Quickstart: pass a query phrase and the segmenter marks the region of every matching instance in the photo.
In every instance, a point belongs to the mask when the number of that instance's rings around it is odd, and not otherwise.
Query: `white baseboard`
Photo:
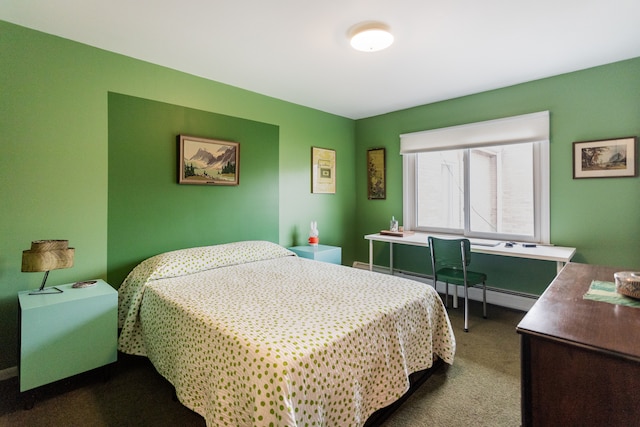
[[[487,287],[487,294],[486,292],[487,303],[523,311],[528,311],[538,299],[536,295],[514,292],[507,290]],[[422,282],[433,286],[433,279],[430,277],[410,272],[394,270],[394,275]],[[477,301],[482,301],[482,288],[469,288],[469,299]],[[386,274],[389,274],[389,268],[373,265],[373,271]],[[369,264],[357,261],[353,263],[353,268],[369,269]],[[440,293],[445,294],[445,284],[439,281],[435,289]],[[458,296],[463,298],[464,292],[464,287],[458,287]],[[450,294],[454,293],[454,286],[450,285]]]
[[[0,370],[0,381],[2,381],[18,376],[18,368],[17,366],[13,366],[2,370]]]

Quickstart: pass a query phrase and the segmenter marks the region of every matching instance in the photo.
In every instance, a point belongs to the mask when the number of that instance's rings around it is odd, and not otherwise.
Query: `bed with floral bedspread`
[[[432,367],[435,355],[451,365],[455,351],[455,338],[441,300],[432,287],[416,281],[300,258],[285,248],[269,242],[249,241],[167,252],[145,260],[128,275],[119,290],[119,349],[124,353],[147,356],[160,374],[172,383],[181,402],[204,417],[208,425],[259,426],[361,426],[373,412],[394,402],[409,389],[409,374]]]

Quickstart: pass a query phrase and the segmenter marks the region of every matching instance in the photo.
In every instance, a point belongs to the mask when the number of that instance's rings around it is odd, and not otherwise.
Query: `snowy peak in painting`
[[[217,155],[212,154],[208,150],[201,148],[188,160],[190,160],[196,163],[202,168],[208,169],[209,168],[219,168],[229,163],[235,163],[235,147],[227,147],[224,151],[216,153]]]
[[[213,155],[208,151],[202,148],[201,148],[188,160],[196,161],[200,163],[204,166],[208,166],[212,165],[215,161],[215,159]]]
[[[236,152],[235,147],[229,147],[216,159],[216,163],[221,166],[228,164],[235,164],[236,158]]]

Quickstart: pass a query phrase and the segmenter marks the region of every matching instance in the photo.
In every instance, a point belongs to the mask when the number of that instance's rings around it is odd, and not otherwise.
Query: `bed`
[[[119,289],[119,351],[148,357],[160,374],[173,384],[178,398],[184,405],[203,416],[208,426],[229,425],[246,426],[362,426],[371,414],[399,399],[409,389],[409,374],[432,367],[437,358],[451,365],[455,351],[455,338],[443,304],[433,288],[422,283],[383,274],[301,258],[282,246],[267,241],[247,241],[167,252],[145,260],[132,270]]]

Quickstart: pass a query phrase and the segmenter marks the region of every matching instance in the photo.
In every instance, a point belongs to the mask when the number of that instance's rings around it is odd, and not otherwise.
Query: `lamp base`
[[[55,287],[45,288],[29,292],[28,296],[29,295],[39,295],[54,294],[63,293],[63,290],[60,289],[54,286]]]
[[[28,294],[30,295],[34,295],[55,294],[62,293],[64,292],[60,289],[56,287],[45,288],[46,281],[48,277],[49,271],[46,271],[41,285],[39,289],[37,291],[33,291]]]

